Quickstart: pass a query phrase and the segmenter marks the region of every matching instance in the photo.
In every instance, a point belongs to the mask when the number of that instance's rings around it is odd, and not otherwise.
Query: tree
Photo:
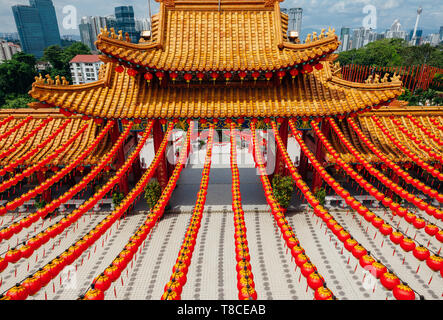
[[[282,208],[286,208],[289,206],[292,196],[294,188],[294,181],[291,176],[289,176],[283,177],[279,175],[275,175],[272,180],[272,184],[273,192],[274,196]]]
[[[44,50],[44,54],[42,60],[50,63],[53,67],[48,71],[53,79],[57,75],[66,77],[67,81],[72,81],[69,62],[78,54],[91,54],[90,48],[80,42],[76,42],[69,46],[70,47],[62,48],[57,45],[50,46]]]
[[[8,100],[12,100],[15,97],[23,97],[30,89],[36,75],[35,67],[35,57],[32,55],[19,52],[13,56],[11,60],[6,61],[0,65],[0,107]]]
[[[153,180],[146,186],[145,191],[144,197],[146,200],[149,208],[151,209],[155,206],[159,199],[162,193],[162,190],[160,185],[157,180]]]

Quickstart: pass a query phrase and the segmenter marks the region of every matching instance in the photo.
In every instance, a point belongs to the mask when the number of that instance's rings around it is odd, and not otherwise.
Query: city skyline
[[[377,32],[383,32],[390,27],[395,19],[399,20],[404,29],[408,32],[415,27],[416,11],[420,4],[423,8],[423,12],[419,27],[425,33],[438,33],[440,26],[439,21],[443,21],[443,2],[435,0],[429,0],[423,3],[411,0],[375,0],[371,1],[365,0],[343,0],[339,1],[321,0],[286,0],[280,4],[282,8],[303,7],[303,18],[302,31],[309,32],[323,28],[334,27],[338,32],[343,27],[348,27],[352,29],[361,27],[366,14],[362,12],[366,5],[373,5],[377,10]],[[61,35],[80,35],[78,26],[83,16],[106,16],[114,14],[114,7],[125,5],[130,5],[134,6],[135,18],[145,18],[149,15],[147,1],[134,1],[100,0],[94,1],[94,6],[90,6],[90,1],[82,0],[76,0],[74,5],[71,0],[53,0],[56,11]],[[28,0],[4,0],[5,5],[0,6],[0,18],[4,22],[0,32],[17,32],[11,9],[12,5],[27,4]],[[73,5],[77,8],[76,29],[64,29],[62,20],[67,16],[63,12],[63,8]],[[156,1],[151,0],[152,14],[157,13],[159,5]]]

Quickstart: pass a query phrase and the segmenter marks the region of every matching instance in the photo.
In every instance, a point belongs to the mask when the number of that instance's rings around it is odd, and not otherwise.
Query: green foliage
[[[295,185],[294,181],[291,176],[289,176],[283,177],[279,175],[275,175],[272,180],[272,183],[273,193],[276,199],[282,208],[286,208],[289,206],[294,189],[294,185]]]
[[[115,207],[117,207],[121,202],[124,198],[124,194],[120,192],[114,192],[112,196],[112,200]]]
[[[28,108],[27,104],[36,100],[31,97],[27,94],[13,94],[15,93],[7,95],[4,99],[4,104],[0,107],[3,109],[11,109]]]
[[[149,208],[152,209],[158,201],[162,193],[162,190],[160,185],[157,180],[152,180],[146,187],[144,197],[146,200]]]
[[[75,42],[67,47],[63,48],[57,45],[50,46],[44,50],[44,54],[41,60],[49,62],[53,67],[48,71],[53,79],[57,75],[66,77],[67,81],[72,81],[69,62],[78,54],[91,54],[90,48],[80,42]]]
[[[432,89],[425,91],[420,88],[412,92],[405,88],[405,92],[398,98],[399,100],[408,101],[410,105],[424,105],[439,106],[443,104],[443,94],[436,91]]]
[[[34,206],[35,206],[37,210],[44,208],[46,205],[47,204],[45,200],[41,197],[41,198],[37,200],[36,198],[35,202]]]
[[[23,53],[22,51],[13,56],[11,60],[6,61],[0,65],[0,106],[4,104],[8,100],[12,100],[16,96],[20,96],[26,94],[30,89],[36,73],[34,66],[35,64],[35,59],[33,55]]]
[[[368,44],[364,47],[359,49],[354,49],[340,53],[338,59],[341,65],[354,64],[368,66],[380,66],[384,67],[405,66],[428,64],[432,66],[442,68],[443,66],[443,46],[441,45],[433,47],[428,44],[417,46],[409,46],[406,41],[399,39],[382,39]]]
[[[326,194],[326,189],[322,187],[317,187],[314,191],[314,195],[317,199],[319,201],[320,205],[324,206],[325,202]]]

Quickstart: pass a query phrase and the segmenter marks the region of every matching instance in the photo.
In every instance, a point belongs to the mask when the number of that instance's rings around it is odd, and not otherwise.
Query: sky
[[[354,28],[360,27],[364,24],[372,21],[365,17],[374,13],[377,21],[373,20],[371,26],[376,26],[377,32],[383,32],[391,26],[395,19],[399,19],[403,29],[408,31],[414,28],[417,8],[420,4],[424,8],[419,26],[425,33],[438,32],[443,23],[443,1],[438,0],[330,0],[286,0],[280,5],[287,8],[298,7],[304,8],[302,28],[309,32],[323,28],[334,27],[338,34],[343,26]],[[77,25],[82,16],[95,15],[104,16],[113,14],[114,7],[121,5],[133,5],[136,17],[141,18],[148,16],[148,0],[52,0],[56,9],[61,35],[79,34]],[[2,21],[0,32],[16,32],[15,22],[12,13],[11,6],[17,4],[29,4],[28,0],[0,0],[0,21]],[[153,13],[157,12],[159,5],[155,0],[151,0],[151,4]],[[70,23],[75,16],[76,23]],[[63,21],[67,22],[68,27],[64,26]],[[67,14],[75,12],[76,16]]]

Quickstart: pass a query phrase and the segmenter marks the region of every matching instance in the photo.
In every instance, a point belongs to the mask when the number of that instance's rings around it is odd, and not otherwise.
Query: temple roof
[[[78,113],[94,117],[109,118],[147,118],[234,117],[315,116],[345,114],[370,108],[388,102],[401,94],[401,82],[394,78],[392,82],[376,83],[355,83],[346,81],[334,75],[332,71],[332,61],[323,61],[323,69],[300,75],[292,79],[288,76],[279,84],[269,81],[250,82],[248,87],[239,83],[219,84],[206,83],[189,85],[185,84],[173,84],[163,87],[156,83],[148,85],[141,74],[132,77],[125,73],[115,72],[115,65],[108,63],[101,71],[101,80],[83,85],[55,85],[51,80],[49,85],[44,79],[37,80],[29,93],[34,98],[46,104],[30,103],[33,108],[52,106],[62,108],[74,113]]]
[[[371,116],[376,115],[383,125],[405,146],[420,157],[423,161],[430,162],[435,162],[436,160],[423,150],[395,125],[391,117],[394,116],[406,128],[422,141],[419,142],[429,147],[439,155],[443,155],[443,148],[427,136],[413,124],[411,120],[407,118],[407,115],[411,115],[438,137],[443,137],[440,131],[430,120],[430,118],[438,119],[443,124],[443,111],[442,107],[402,106],[404,107],[385,107],[373,112],[366,113],[358,116],[355,120],[363,132],[379,150],[381,150],[391,161],[398,162],[410,162],[411,160],[400,150],[394,145],[375,123]],[[358,137],[345,119],[338,123],[343,133],[358,151],[370,162],[380,162],[377,156],[368,149],[365,145]],[[353,156],[348,152],[343,144],[333,132],[330,140],[345,162],[356,162]],[[328,160],[334,159],[329,156]]]
[[[29,109],[0,109],[0,121],[12,115],[14,118],[1,127],[1,132],[4,133],[15,126],[26,118],[31,116],[32,118],[13,133],[0,141],[0,154],[10,149],[32,131],[50,117],[53,119],[46,124],[32,137],[7,156],[0,159],[0,165],[5,166],[14,162],[32,149],[35,148],[63,125],[67,118],[59,113],[57,109],[41,109],[37,110]],[[50,163],[50,165],[66,165],[70,164],[87,148],[91,145],[93,141],[100,131],[100,127],[92,120],[83,120],[78,116],[72,116],[70,121],[62,131],[50,142],[30,159],[23,162],[23,165],[31,165],[40,161],[62,145],[79,131],[85,124],[89,124],[88,128],[69,147]],[[84,166],[97,163],[100,159],[111,147],[109,138],[106,138],[95,151],[83,161]]]
[[[306,43],[294,44],[287,40],[288,16],[280,12],[279,1],[229,1],[221,0],[219,9],[219,1],[210,0],[206,1],[192,0],[186,1],[170,0],[161,2],[159,13],[152,17],[152,36],[150,40],[138,43],[128,42],[122,33],[105,30],[99,35],[96,44],[98,50],[112,58],[130,62],[135,66],[157,70],[174,71],[205,71],[260,70],[265,71],[293,67],[309,61],[311,63],[335,51],[340,44],[333,30],[309,36]]]

